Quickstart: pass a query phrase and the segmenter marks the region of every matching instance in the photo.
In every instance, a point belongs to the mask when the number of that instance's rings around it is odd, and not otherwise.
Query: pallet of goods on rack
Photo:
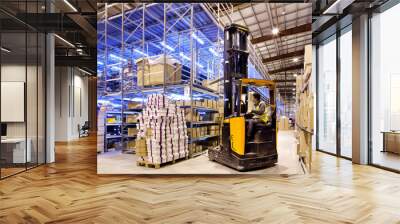
[[[183,65],[177,60],[170,55],[163,54],[150,58],[140,58],[136,60],[137,73],[138,83],[137,81],[138,87],[145,87],[152,86],[169,84],[180,83],[184,81],[188,81],[191,73],[186,71],[189,69],[183,69]]]
[[[118,2],[122,12],[109,17],[109,7],[105,7],[98,21],[98,69],[100,89],[98,93],[100,104],[112,105],[113,109],[104,115],[115,120],[104,121],[105,148],[136,152],[139,159],[144,155],[146,160],[141,160],[140,165],[155,167],[189,157],[204,154],[208,148],[220,145],[221,128],[223,113],[223,89],[224,55],[223,31],[206,8],[205,4],[191,3],[139,4],[133,7]],[[261,62],[257,62],[254,57],[249,57],[249,78],[263,78],[267,75]],[[149,154],[143,154],[143,145],[147,145]],[[175,114],[162,114],[166,111],[175,111]],[[171,124],[174,131],[168,130]],[[162,18],[158,22],[153,18]]]
[[[128,95],[124,95],[124,99],[122,101],[122,115],[123,119],[122,128],[122,140],[123,148],[122,152],[127,153],[135,153],[135,146],[136,148],[135,142],[137,137],[138,129],[138,119],[140,114],[143,109],[143,102],[141,101],[134,101],[127,96]]]
[[[105,132],[106,128],[104,124],[105,124],[105,109],[104,107],[100,107],[98,112],[97,119],[97,151],[98,153],[102,153],[104,152],[105,142]]]
[[[143,87],[139,87],[134,91],[137,92],[146,93],[151,94],[164,91],[172,93],[179,95],[188,95],[188,94],[192,89],[193,97],[195,98],[207,96],[205,97],[221,97],[222,95],[215,91],[199,84],[195,84],[191,85],[190,83],[175,83],[173,84],[169,84],[161,85],[163,84]]]

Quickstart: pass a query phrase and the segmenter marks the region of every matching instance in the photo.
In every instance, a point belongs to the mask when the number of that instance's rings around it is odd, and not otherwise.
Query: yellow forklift
[[[224,72],[224,117],[222,129],[222,138],[221,145],[208,151],[209,159],[240,171],[245,171],[264,168],[274,166],[278,159],[277,148],[276,102],[275,96],[276,90],[275,83],[269,80],[249,79],[247,71],[247,61],[248,57],[247,44],[248,29],[242,25],[232,24],[224,28],[224,59],[225,63]],[[246,112],[249,105],[249,95],[251,91],[260,87],[265,87],[269,92],[269,101],[271,112],[270,116],[271,120],[269,124],[259,123],[255,125],[254,136],[247,137],[247,125],[250,118]]]

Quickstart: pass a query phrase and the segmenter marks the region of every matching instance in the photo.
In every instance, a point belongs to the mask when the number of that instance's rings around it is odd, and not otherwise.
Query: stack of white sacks
[[[188,156],[188,144],[187,127],[186,127],[184,110],[178,107],[174,102],[170,102],[164,95],[158,94],[153,94],[148,97],[146,106],[143,110],[143,112],[139,117],[139,130],[138,137],[142,137],[146,139],[147,153],[147,162],[155,164],[160,164],[164,163]]]

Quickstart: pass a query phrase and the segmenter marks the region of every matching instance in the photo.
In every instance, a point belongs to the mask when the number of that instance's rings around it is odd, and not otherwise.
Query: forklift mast
[[[249,53],[247,47],[247,39],[249,32],[248,28],[235,24],[227,26],[224,30],[224,121],[222,127],[221,145],[217,147],[209,149],[208,153],[209,159],[240,171],[244,171],[269,167],[274,165],[277,161],[278,157],[276,147],[276,130],[274,122],[271,126],[261,123],[254,125],[254,132],[250,138],[246,135],[250,133],[246,128],[246,119],[240,112],[248,110],[242,107],[248,105],[248,91],[249,86],[259,86],[268,87],[272,92],[275,91],[275,84],[269,80],[265,80],[249,79],[247,70]],[[242,95],[245,96],[242,100]]]
[[[249,55],[247,47],[248,36],[249,32],[248,28],[237,24],[232,24],[225,27],[224,32],[224,118],[240,116],[241,94],[247,94],[247,87],[245,87],[241,90],[238,89],[240,85],[238,83],[240,79],[248,78],[248,55]]]

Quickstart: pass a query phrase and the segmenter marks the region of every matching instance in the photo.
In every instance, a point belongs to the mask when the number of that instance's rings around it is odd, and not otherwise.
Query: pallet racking
[[[218,108],[212,108],[196,103],[201,100],[222,101],[223,97],[220,81],[223,76],[223,24],[216,20],[205,4],[189,3],[165,3],[161,4],[153,3],[149,4],[141,3],[107,3],[99,4],[98,19],[98,66],[99,81],[98,103],[106,106],[105,151],[119,145],[126,152],[129,144],[136,136],[127,134],[128,128],[135,128],[136,124],[132,122],[127,122],[127,116],[139,113],[144,105],[147,95],[155,93],[162,93],[177,101],[185,101],[189,103],[181,106],[188,110],[192,118],[187,121],[188,128],[211,126],[218,126],[220,121],[210,120],[193,120],[195,112],[201,113],[203,117],[209,118],[221,112]],[[156,82],[146,81],[146,66],[156,60],[158,64],[161,77],[154,73],[150,78],[157,77]],[[219,140],[218,135],[207,135],[194,137],[191,133],[190,140],[191,145],[207,142],[215,142]],[[260,77],[262,72],[263,76],[267,77],[264,66],[250,64],[249,69],[253,77]],[[203,153],[196,150],[191,150],[191,156]],[[120,11],[116,12],[110,8],[117,4]],[[132,104],[141,105],[136,108],[127,107]],[[251,61],[258,60],[253,54]],[[174,74],[170,78],[169,73]],[[262,94],[265,98],[269,96]]]

